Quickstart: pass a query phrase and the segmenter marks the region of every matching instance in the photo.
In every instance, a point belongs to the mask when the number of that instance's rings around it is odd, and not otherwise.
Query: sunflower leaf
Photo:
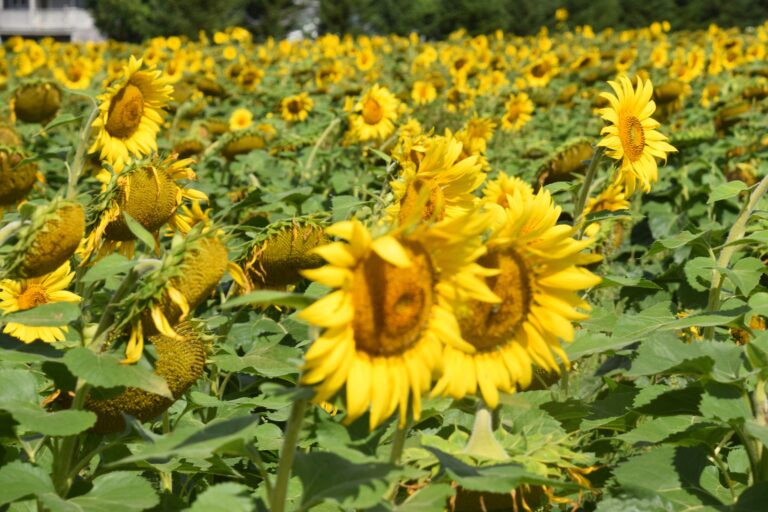
[[[9,463],[0,468],[0,505],[2,505],[13,502],[27,496],[34,496],[55,491],[50,477],[45,470],[41,468],[28,463],[24,463],[18,460]]]
[[[269,290],[258,290],[229,300],[221,306],[223,310],[246,305],[260,305],[265,306],[272,305],[299,308],[306,307],[314,302],[314,299],[303,294]]]
[[[80,308],[78,304],[67,302],[57,302],[53,303],[43,304],[26,310],[13,312],[0,317],[0,323],[8,323],[13,322],[29,326],[43,327],[41,326],[56,327],[64,326],[80,317]]]
[[[159,503],[159,498],[150,483],[139,474],[125,471],[120,471],[102,475],[94,479],[92,489],[87,493],[68,501],[76,505],[84,512],[139,512],[153,507]]]
[[[155,239],[151,233],[145,229],[142,225],[126,212],[122,211],[121,213],[123,216],[127,226],[132,233],[142,242],[143,242],[150,251],[154,251],[158,245]]]

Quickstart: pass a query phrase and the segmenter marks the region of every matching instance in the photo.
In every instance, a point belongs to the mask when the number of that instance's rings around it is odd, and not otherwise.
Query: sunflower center
[[[370,125],[374,125],[380,122],[384,115],[383,110],[381,106],[376,100],[372,99],[367,99],[364,104],[362,112],[363,118],[366,123]]]
[[[302,110],[302,104],[300,101],[296,100],[292,100],[288,102],[288,108],[289,112],[293,114],[297,114],[301,112]]]
[[[132,84],[128,84],[114,96],[110,104],[106,126],[107,132],[114,137],[121,138],[129,138],[135,133],[139,126],[143,115],[144,105],[144,100],[143,95],[140,89]]]
[[[48,303],[48,299],[45,288],[38,284],[29,284],[17,298],[17,303],[19,310],[24,310],[32,308],[42,304]]]
[[[628,116],[624,122],[620,130],[620,137],[624,151],[631,161],[635,161],[639,159],[643,153],[645,146],[645,139],[644,130],[639,120],[634,116]]]
[[[429,257],[422,247],[415,245],[403,245],[412,263],[409,268],[399,268],[385,261],[374,252],[355,269],[355,287],[352,293],[354,308],[353,328],[356,347],[372,356],[382,356],[399,355],[415,345],[419,340],[429,320],[433,299],[434,270]]]
[[[532,67],[531,72],[532,75],[537,78],[541,78],[545,76],[548,72],[549,68],[549,66],[540,63]]]
[[[462,307],[455,308],[463,338],[481,351],[492,350],[509,342],[528,314],[532,300],[532,292],[530,271],[522,257],[511,248],[500,251],[493,251],[480,258],[477,262],[486,267],[500,269],[500,274],[487,278],[487,283],[493,292],[503,300],[500,304],[492,304],[476,301],[470,301]]]
[[[442,189],[438,184],[431,180],[415,178],[408,186],[400,204],[399,220],[401,224],[414,217],[417,210],[421,211],[419,218],[422,220],[430,220],[439,221],[443,219],[445,215],[444,203],[445,199]]]

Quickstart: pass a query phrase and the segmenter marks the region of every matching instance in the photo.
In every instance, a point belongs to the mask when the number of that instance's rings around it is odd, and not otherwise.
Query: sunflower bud
[[[203,143],[198,140],[194,139],[190,139],[188,140],[184,140],[176,144],[173,149],[173,152],[177,153],[180,159],[187,158],[202,153],[204,149]]]
[[[222,155],[228,160],[233,160],[237,155],[246,154],[256,149],[262,149],[267,146],[264,136],[252,133],[248,133],[234,139],[222,148]]]
[[[173,177],[166,171],[160,167],[148,165],[135,170],[126,176],[120,178],[119,187],[117,198],[120,210],[126,212],[150,232],[155,232],[166,223],[178,207],[179,189]],[[126,241],[135,239],[122,216],[109,223],[105,231],[105,238],[116,241]]]
[[[24,85],[16,89],[14,96],[14,111],[16,116],[21,120],[25,122],[36,123],[41,123],[53,118],[60,106],[61,102],[61,92],[56,84],[49,82],[43,83],[35,83]]]
[[[225,91],[223,87],[217,82],[208,78],[203,77],[197,81],[196,86],[201,92],[207,96],[217,97],[221,97],[225,95]]]
[[[670,80],[654,88],[653,95],[655,101],[659,104],[663,104],[672,102],[678,99],[685,91],[685,84],[678,80]]]
[[[17,134],[14,129],[9,126],[0,125],[0,145],[4,145],[8,146],[13,147],[21,146],[22,142],[21,138]]]
[[[89,398],[86,402],[85,408],[97,414],[97,421],[92,430],[97,433],[121,432],[125,427],[124,414],[132,416],[143,422],[151,420],[165,411],[189,389],[203,374],[206,355],[205,346],[198,332],[189,324],[185,323],[175,328],[179,337],[175,339],[161,335],[153,336],[149,339],[156,348],[158,358],[155,367],[155,374],[165,379],[173,397],[171,399],[136,388],[128,388],[116,397],[101,400]]]
[[[16,272],[21,278],[34,278],[56,270],[72,256],[83,238],[85,227],[85,213],[83,208],[79,203],[67,202],[62,202],[51,211],[43,213],[40,220],[33,219],[31,232],[26,236],[23,245],[24,254]]]
[[[18,150],[6,147],[0,147],[0,207],[12,205],[21,199],[25,197],[34,184],[36,178],[37,166],[34,162],[20,165],[25,156]]]
[[[322,227],[311,223],[301,224],[295,222],[291,225],[276,232],[254,248],[250,260],[245,267],[249,278],[256,286],[273,287],[281,287],[296,283],[302,279],[301,270],[316,268],[323,265],[323,259],[318,255],[311,252],[314,247],[330,242]]]
[[[739,122],[743,117],[743,115],[750,111],[753,106],[747,102],[741,102],[736,104],[727,106],[719,109],[714,119],[714,123],[717,130],[721,132]]]

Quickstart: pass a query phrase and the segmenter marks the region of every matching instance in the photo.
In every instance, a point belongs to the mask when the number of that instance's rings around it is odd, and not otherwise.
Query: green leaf
[[[732,512],[753,512],[764,509],[766,504],[768,501],[768,482],[764,481],[759,481],[741,493],[735,506]]]
[[[760,259],[752,257],[745,257],[735,263],[731,269],[719,269],[736,285],[743,295],[747,296],[758,284],[765,270],[765,265]]]
[[[739,193],[748,188],[744,182],[737,180],[721,184],[713,188],[708,199],[707,204],[712,204],[716,202],[738,196]]]
[[[67,410],[52,412],[47,411],[35,403],[17,401],[15,402],[0,402],[0,408],[7,410],[12,416],[25,430],[51,436],[71,436],[87,430],[95,424],[96,416],[93,412],[78,410]]]
[[[685,343],[681,340],[671,339],[667,340],[654,338],[643,342],[638,349],[638,354],[632,364],[631,369],[626,372],[626,376],[632,377],[670,373],[690,373],[707,375],[714,367],[714,360],[710,357],[703,354],[697,345]]]
[[[78,304],[69,302],[56,302],[41,305],[30,309],[9,313],[0,317],[0,323],[5,323],[14,322],[30,326],[44,326],[55,327],[64,326],[80,317],[80,307]]]
[[[121,213],[127,226],[133,235],[145,245],[150,252],[154,252],[157,244],[152,234],[148,231],[136,220],[129,214],[125,210],[121,210]]]
[[[87,271],[85,275],[81,278],[81,282],[86,283],[103,280],[116,274],[128,271],[138,262],[134,260],[130,260],[123,256],[118,254],[111,254],[100,260]]]
[[[54,492],[54,487],[50,477],[45,470],[39,467],[26,463],[17,460],[9,463],[0,468],[0,505],[6,504],[20,499],[27,496],[33,496],[43,494],[49,492]]]
[[[659,443],[668,437],[672,434],[683,431],[692,424],[692,418],[689,416],[669,416],[650,419],[642,423],[632,431],[617,436],[617,438],[631,444],[642,443]]]
[[[608,220],[629,219],[633,218],[629,210],[617,210],[613,211],[607,210],[601,210],[599,211],[590,213],[586,216],[584,225],[588,226],[590,224],[596,222],[600,222]]]
[[[604,276],[602,281],[598,287],[613,287],[617,286],[626,287],[632,287],[658,290],[662,289],[661,287],[649,280],[641,278],[612,275]]]
[[[650,493],[674,504],[674,510],[681,510],[713,511],[723,507],[723,503],[705,491],[699,483],[704,470],[709,464],[706,450],[698,448],[663,446],[651,451],[631,458],[614,469],[613,474],[617,483],[627,490],[639,492],[646,495]]]
[[[454,488],[448,484],[429,484],[412,495],[400,505],[395,506],[393,510],[397,512],[442,512],[445,508],[448,501],[456,492]]]
[[[699,407],[702,416],[727,422],[737,421],[740,422],[752,416],[750,407],[745,399],[745,392],[738,386],[712,382],[708,382],[705,387]]]
[[[759,292],[752,295],[749,299],[748,304],[751,309],[757,314],[765,316],[768,316],[768,293],[764,292]]]
[[[660,252],[666,249],[677,249],[685,246],[696,240],[704,234],[704,232],[696,234],[694,234],[688,231],[684,231],[671,237],[655,241],[652,245],[650,250],[648,251],[647,256],[650,256]]]
[[[332,206],[332,221],[337,222],[345,220],[352,217],[354,210],[366,204],[365,202],[352,195],[339,195],[333,197],[331,202]]]
[[[221,370],[229,372],[237,372],[247,370],[269,377],[275,377],[298,373],[301,355],[301,351],[297,348],[273,343],[266,343],[258,346],[243,356],[232,354],[220,354],[212,357],[213,361]]]
[[[188,512],[249,512],[254,509],[252,501],[249,495],[249,489],[244,485],[233,482],[225,482],[210,487],[200,494]]]
[[[37,390],[37,382],[33,374],[29,370],[15,369],[0,369],[0,408],[4,402],[13,402],[18,401],[34,403],[39,401]]]
[[[463,462],[451,455],[433,447],[426,448],[438,458],[441,468],[450,478],[464,489],[479,492],[506,493],[522,484],[541,485],[547,485],[562,489],[578,489],[578,485],[568,482],[564,482],[543,477],[527,470],[521,465],[513,463],[489,465],[485,466],[472,466]]]
[[[602,353],[610,351],[614,351],[626,346],[630,343],[625,340],[612,338],[606,334],[584,330],[579,330],[576,333],[573,343],[568,344],[564,347],[570,361],[574,361],[578,359],[589,355]]]
[[[7,364],[12,363],[19,363],[42,362],[60,359],[64,354],[64,352],[56,349],[49,344],[40,341],[28,344],[22,343],[18,340],[9,336],[0,336],[0,360]]]
[[[48,132],[54,128],[62,125],[80,121],[84,116],[76,116],[70,113],[62,113],[55,117],[51,122],[46,125],[44,129]]]
[[[399,474],[400,470],[392,464],[375,462],[355,463],[336,454],[327,452],[312,452],[307,454],[298,453],[293,467],[294,473],[301,481],[303,487],[302,508],[309,508],[326,500],[333,502],[345,509],[365,508],[374,506],[379,503],[391,484]]]
[[[260,305],[262,306],[275,305],[297,308],[303,308],[313,303],[315,300],[302,294],[269,290],[258,290],[229,300],[220,307],[226,309],[248,305]]]
[[[74,498],[68,501],[79,506],[83,512],[135,512],[142,511],[155,506],[159,503],[159,498],[151,484],[137,473],[117,471],[102,475],[93,480],[93,488],[85,495]]]
[[[86,348],[78,347],[67,352],[63,359],[64,363],[73,375],[82,379],[94,386],[107,388],[118,387],[134,387],[172,399],[172,394],[163,378],[137,365],[123,365],[114,354],[108,353],[97,354]]]
[[[684,271],[687,281],[692,288],[698,291],[705,291],[709,289],[711,285],[712,275],[712,269],[716,267],[715,261],[709,257],[696,257],[687,261],[684,266]]]

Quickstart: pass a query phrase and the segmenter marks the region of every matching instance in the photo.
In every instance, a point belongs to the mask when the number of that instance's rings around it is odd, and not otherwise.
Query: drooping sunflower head
[[[540,186],[560,181],[567,181],[573,178],[574,174],[580,173],[586,170],[588,162],[592,156],[594,150],[590,141],[585,139],[570,142],[558,150],[556,152],[539,171],[538,181]]]
[[[618,82],[608,81],[615,94],[605,92],[600,95],[609,101],[610,106],[599,111],[602,118],[610,123],[600,132],[605,135],[598,145],[606,148],[606,155],[620,162],[616,181],[624,183],[628,194],[632,194],[638,185],[645,192],[650,191],[651,185],[658,180],[657,158],[666,160],[668,154],[677,150],[666,141],[666,137],[656,130],[661,125],[651,117],[656,107],[652,99],[653,87],[650,80],[644,81],[638,77],[637,88],[633,87],[628,77],[621,76]]]
[[[55,199],[46,205],[32,210],[26,210],[23,214],[29,212],[28,218],[24,218],[22,227],[17,234],[17,241],[8,259],[7,271],[9,276],[14,277],[29,278],[38,277],[52,272],[60,267],[72,257],[82,240],[85,227],[85,211],[79,203],[59,199]]]
[[[35,182],[38,167],[36,163],[32,162],[23,163],[27,155],[20,148],[0,145],[0,210],[4,207],[11,206],[25,197],[32,188]]]
[[[362,141],[375,139],[382,140],[394,133],[395,129],[394,123],[399,115],[399,100],[386,88],[375,84],[368,92],[364,94],[354,108],[355,113],[351,120],[353,136]]]
[[[233,160],[237,155],[246,154],[257,149],[264,149],[275,138],[277,133],[275,129],[271,124],[261,123],[252,128],[241,130],[234,134],[230,135],[231,138],[224,144],[221,151],[223,156],[228,160]]]
[[[418,154],[418,165],[404,166],[404,171],[399,179],[391,183],[395,198],[395,203],[387,209],[388,216],[402,225],[422,221],[437,221],[464,215],[472,209],[476,201],[472,192],[480,186],[485,178],[477,156],[462,156],[463,144],[451,136],[429,138],[424,141],[423,152]]]
[[[256,238],[247,259],[243,265],[252,286],[257,288],[268,287],[282,287],[294,284],[300,281],[302,277],[300,273],[303,270],[317,268],[323,264],[322,258],[311,250],[318,246],[326,244],[330,241],[321,225],[310,219],[294,219],[288,222],[280,222],[271,227],[261,236]]]
[[[574,240],[575,229],[569,226],[556,224],[561,210],[553,202],[549,192],[543,189],[535,194],[526,186],[515,186],[507,196],[508,207],[503,208],[502,222],[497,219],[495,228],[486,243],[487,252],[477,260],[478,264],[492,272],[485,278],[487,286],[501,299],[498,304],[472,299],[455,301],[453,306],[463,339],[474,348],[469,350],[453,345],[446,345],[444,373],[432,393],[460,398],[469,394],[479,393],[490,407],[497,407],[500,391],[508,392],[527,387],[531,381],[533,364],[547,371],[559,372],[559,365],[552,354],[556,354],[567,365],[567,358],[558,340],[572,341],[574,333],[572,321],[585,319],[586,315],[576,309],[588,309],[588,305],[577,292],[597,284],[601,280],[581,266],[599,260],[598,256],[582,253],[592,240]],[[493,187],[500,190],[505,186],[499,183]],[[496,192],[488,195],[496,198]]]
[[[36,123],[45,123],[53,118],[58,111],[61,104],[61,91],[55,83],[51,82],[41,82],[37,81],[20,86],[14,93],[13,100],[13,112],[18,119],[25,122]]]
[[[163,158],[155,154],[150,160],[135,163],[118,175],[113,176],[105,192],[101,195],[95,218],[81,253],[84,263],[95,251],[106,253],[120,246],[130,253],[135,236],[125,218],[124,213],[136,220],[143,228],[152,233],[156,233],[164,224],[169,223],[176,229],[186,233],[190,228],[174,214],[184,198],[202,200],[207,200],[205,194],[179,184],[179,180],[190,180],[196,177],[190,166],[195,162],[191,159],[177,160],[175,155]]]
[[[170,102],[173,89],[161,75],[160,71],[141,70],[143,60],[132,57],[123,70],[123,78],[109,88],[106,93],[100,96],[99,116],[94,120],[93,126],[96,134],[96,138],[89,152],[100,151],[101,159],[107,161],[117,173],[135,157],[145,156],[157,149],[156,137],[163,119],[163,108]]]
[[[476,222],[453,223],[450,230],[418,229],[408,235],[402,232],[375,237],[358,220],[334,224],[326,232],[345,240],[318,247],[315,251],[329,263],[318,269],[302,271],[304,275],[335,290],[300,313],[301,319],[325,329],[307,352],[301,382],[315,387],[317,402],[327,401],[345,387],[347,418],[350,422],[370,410],[369,426],[373,429],[399,409],[401,425],[405,422],[410,407],[416,419],[421,413],[421,396],[429,387],[433,375],[441,366],[441,345],[449,342],[461,344],[447,297],[454,296],[470,282],[467,293],[494,299],[477,275],[477,269],[472,263],[479,245],[479,234]]]

